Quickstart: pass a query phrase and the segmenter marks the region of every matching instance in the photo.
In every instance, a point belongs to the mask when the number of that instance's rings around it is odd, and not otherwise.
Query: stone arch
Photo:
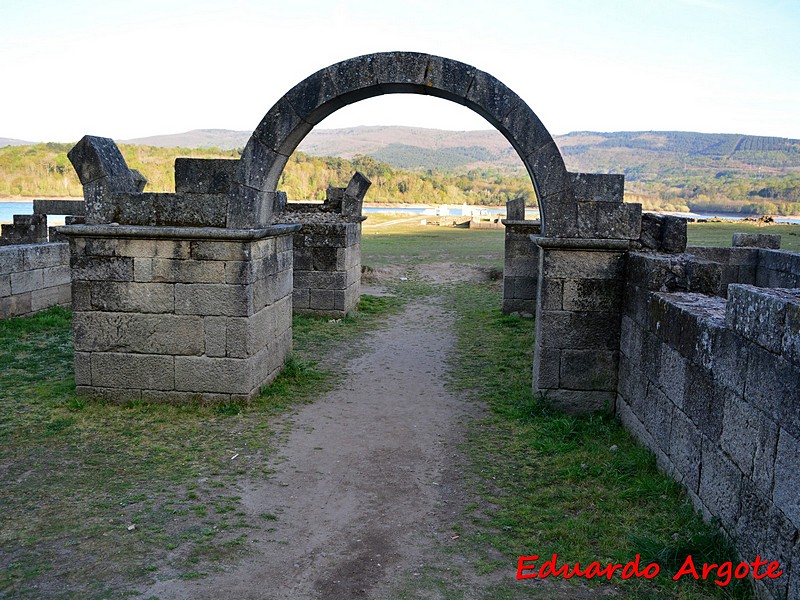
[[[422,53],[406,52],[386,52],[360,56],[337,63],[318,71],[302,81],[285,94],[265,115],[247,143],[233,181],[233,198],[241,204],[240,210],[235,210],[237,225],[245,226],[249,213],[258,226],[258,215],[266,217],[281,174],[291,154],[312,128],[338,109],[361,100],[389,93],[410,93],[434,96],[461,104],[481,115],[509,141],[520,157],[532,180],[539,204],[543,234],[552,234],[546,228],[551,216],[548,207],[573,200],[572,185],[562,157],[552,137],[537,116],[520,97],[492,75],[455,60]]]

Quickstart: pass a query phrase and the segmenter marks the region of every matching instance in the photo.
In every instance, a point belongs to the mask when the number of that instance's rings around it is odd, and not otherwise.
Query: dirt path
[[[411,305],[388,322],[387,328],[369,336],[367,352],[346,364],[346,378],[332,391],[292,416],[288,435],[272,465],[277,474],[242,493],[244,503],[250,515],[277,515],[261,531],[252,533],[252,554],[229,571],[197,581],[174,580],[156,583],[142,597],[179,598],[293,599],[316,598],[386,598],[413,588],[413,597],[438,597],[424,592],[423,581],[432,571],[447,579],[449,570],[462,581],[453,587],[472,587],[453,531],[466,501],[457,444],[463,439],[464,424],[477,409],[474,403],[456,397],[446,391],[446,360],[453,347],[453,316],[431,299]],[[450,545],[456,552],[443,552]]]

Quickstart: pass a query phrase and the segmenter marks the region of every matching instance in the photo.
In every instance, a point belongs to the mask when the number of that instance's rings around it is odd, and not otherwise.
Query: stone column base
[[[533,240],[540,248],[539,270],[540,274],[536,318],[536,335],[533,372],[533,392],[544,395],[556,408],[572,414],[584,414],[602,410],[613,411],[616,396],[622,304],[624,289],[625,257],[630,243],[625,240],[565,239],[533,236]]]
[[[76,387],[80,396],[110,402],[146,401],[170,403],[248,401],[279,374],[291,349],[292,235],[300,226],[284,225],[261,229],[242,230],[213,228],[91,225],[70,225],[58,229],[70,239]]]

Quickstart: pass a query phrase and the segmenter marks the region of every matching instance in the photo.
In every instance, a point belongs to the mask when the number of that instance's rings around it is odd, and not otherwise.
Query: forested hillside
[[[626,200],[640,202],[648,209],[788,215],[800,213],[800,140],[727,134],[705,134],[686,132],[577,132],[555,138],[570,171],[626,174]],[[518,156],[498,131],[455,132],[397,127],[358,127],[349,129],[312,131],[302,144],[308,153],[296,152],[285,171],[281,185],[291,199],[322,198],[327,185],[344,185],[355,169],[361,170],[375,182],[367,198],[372,202],[500,204],[517,195],[532,197],[533,188]],[[0,148],[0,195],[45,196],[81,195],[81,189],[65,154],[71,145],[50,143]],[[119,145],[130,165],[147,175],[150,191],[174,190],[172,168],[176,156],[238,158],[239,151],[214,148],[181,148],[123,144]],[[164,145],[178,139],[229,142],[242,140],[242,132],[203,130],[159,138]],[[345,157],[310,156],[325,151]]]
[[[324,199],[327,186],[345,186],[356,169],[364,173],[374,182],[367,198],[371,202],[426,203],[504,204],[508,199],[521,196],[532,199],[533,189],[529,178],[522,174],[503,174],[494,168],[476,169],[461,173],[425,172],[396,169],[369,156],[358,156],[353,159],[312,157],[296,151],[285,169],[279,188],[286,191],[290,200]],[[47,143],[31,146],[0,147],[0,196],[82,196],[82,189],[66,154],[72,144]],[[220,158],[239,158],[238,150],[164,148],[121,144],[120,149],[130,168],[140,170],[148,180],[147,191],[174,191],[174,161],[176,157]]]

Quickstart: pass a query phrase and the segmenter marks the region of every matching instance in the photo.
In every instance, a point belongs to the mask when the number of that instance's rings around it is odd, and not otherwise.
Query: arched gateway
[[[346,252],[319,262],[292,236],[303,227],[303,244],[314,238],[312,229],[287,219],[285,197],[275,189],[287,160],[304,136],[327,116],[346,105],[386,93],[421,93],[457,102],[477,112],[506,137],[522,159],[534,184],[542,218],[541,233],[532,237],[533,223],[524,219],[524,207],[510,202],[507,221],[504,298],[525,303],[537,316],[533,387],[557,405],[577,413],[613,405],[616,395],[625,254],[641,235],[641,205],[622,204],[623,176],[569,173],[551,135],[524,101],[496,78],[462,62],[421,53],[389,52],[356,57],[324,68],[297,84],[268,111],[250,138],[240,160],[177,159],[175,194],[145,193],[143,177],[128,167],[113,140],[86,136],[68,153],[84,187],[86,223],[69,225],[60,230],[71,239],[76,379],[79,394],[115,401],[143,398],[168,402],[249,399],[277,375],[291,346],[291,318],[301,260],[344,271],[325,275],[325,289],[318,292],[342,311],[357,293],[360,255]],[[332,239],[360,240],[360,207],[369,182],[356,176],[348,188],[335,189],[328,209],[337,210],[347,224],[343,235],[324,233],[321,246],[330,247]],[[335,280],[348,288],[332,290]]]
[[[405,93],[428,95],[452,101],[471,109],[483,117],[506,138],[519,155],[532,179],[541,210],[543,227],[549,220],[548,205],[572,199],[572,187],[561,155],[550,134],[536,115],[520,97],[492,75],[460,62],[446,58],[413,52],[387,52],[361,56],[340,62],[320,70],[297,84],[268,111],[247,143],[235,179],[243,199],[252,198],[255,193],[274,194],[281,174],[288,159],[305,136],[326,117],[344,106],[366,99],[386,94]]]

